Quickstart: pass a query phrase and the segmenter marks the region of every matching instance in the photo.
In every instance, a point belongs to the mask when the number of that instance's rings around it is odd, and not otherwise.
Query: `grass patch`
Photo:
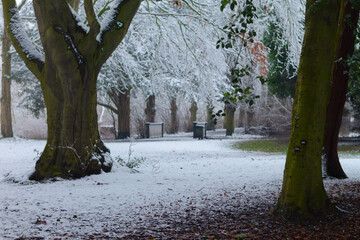
[[[233,147],[236,149],[248,151],[255,151],[271,153],[286,153],[288,148],[288,144],[280,142],[275,140],[265,139],[261,139],[257,140],[252,140],[234,143]]]
[[[338,152],[346,154],[356,155],[360,155],[360,146],[358,145],[339,145],[338,148]]]
[[[270,153],[281,153],[285,154],[287,153],[288,145],[287,141],[282,140],[268,139],[260,139],[258,140],[252,140],[240,142],[235,143],[233,146],[234,149],[236,149],[248,151],[254,151]],[[340,145],[337,150],[341,153],[360,154],[360,146],[358,145]]]

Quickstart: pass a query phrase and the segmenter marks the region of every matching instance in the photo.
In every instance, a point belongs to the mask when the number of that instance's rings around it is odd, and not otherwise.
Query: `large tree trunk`
[[[8,33],[5,29],[2,39],[2,76],[1,85],[2,89],[1,94],[1,135],[4,137],[13,137],[12,123],[11,114],[11,54],[9,53],[11,45],[11,40]],[[6,24],[3,28],[6,29]]]
[[[65,178],[77,178],[92,174],[99,174],[101,170],[110,171],[112,165],[108,149],[104,145],[101,139],[98,131],[97,112],[96,108],[97,104],[96,79],[98,73],[91,69],[85,67],[85,71],[81,72],[78,68],[68,68],[69,65],[73,66],[77,64],[71,56],[71,54],[67,54],[67,57],[63,56],[63,61],[52,64],[46,64],[45,69],[44,84],[42,84],[42,89],[47,110],[48,139],[45,149],[36,164],[36,170],[30,179],[39,180],[46,178],[60,177]],[[71,75],[71,82],[67,77]]]
[[[234,132],[234,123],[236,107],[234,106],[230,103],[231,104],[225,104],[225,115],[224,124],[226,131],[226,136],[232,136],[232,135]]]
[[[189,111],[190,109],[190,118],[188,124],[188,130],[187,128],[188,132],[194,131],[193,130],[193,121],[194,123],[197,119],[197,111],[198,109],[197,104],[194,100],[191,104]]]
[[[282,191],[277,206],[277,212],[288,218],[305,218],[326,213],[335,209],[331,203],[325,191],[322,180],[321,158],[324,136],[327,103],[330,95],[331,74],[337,43],[339,38],[338,33],[339,12],[343,12],[343,6],[346,0],[339,1],[335,0],[324,1],[308,0],[306,6],[305,29],[305,33],[298,73],[298,81],[294,101],[290,141],[284,173]]]
[[[131,89],[122,89],[122,92],[118,92],[118,97],[117,95],[118,101],[116,105],[117,107],[118,123],[118,132],[117,139],[125,139],[129,137],[130,137],[130,95]]]
[[[132,20],[142,0],[124,0],[115,2],[107,21],[101,27],[97,20],[92,0],[84,0],[84,6],[89,29],[84,29],[81,23],[69,6],[67,1],[59,0],[33,0],[34,9],[44,53],[38,52],[24,31],[20,31],[22,26],[15,0],[2,0],[5,21],[9,26],[8,30],[14,46],[30,71],[40,80],[47,111],[48,137],[47,143],[43,152],[36,164],[35,171],[29,178],[36,180],[59,177],[68,178],[77,178],[92,174],[97,174],[103,171],[110,171],[112,164],[108,149],[104,145],[99,136],[96,110],[97,102],[97,95],[96,86],[98,74],[102,66],[124,37]],[[79,1],[74,0],[74,5]]]
[[[171,116],[170,128],[169,132],[170,134],[174,134],[177,133],[177,109],[178,111],[177,105],[176,98],[171,98],[170,106]]]
[[[339,45],[334,59],[341,59],[334,63],[334,67],[332,73],[332,83],[329,104],[328,102],[324,141],[324,147],[326,159],[326,165],[327,175],[336,178],[342,179],[347,177],[340,164],[337,150],[339,133],[341,125],[348,86],[349,76],[348,74],[349,70],[348,64],[345,63],[349,56],[353,55],[356,36],[354,32],[357,25],[359,15],[359,11],[351,8],[351,4],[347,4],[344,10],[342,24],[342,30]],[[345,22],[345,16],[347,19]]]
[[[155,122],[156,111],[155,102],[155,95],[150,95],[146,100],[146,109],[145,107],[146,122]]]

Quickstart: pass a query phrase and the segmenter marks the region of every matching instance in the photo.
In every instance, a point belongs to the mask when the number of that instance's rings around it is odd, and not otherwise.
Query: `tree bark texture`
[[[307,218],[326,213],[335,209],[331,203],[324,189],[322,178],[321,159],[324,136],[327,104],[330,95],[331,77],[338,36],[338,31],[339,14],[343,7],[342,5],[346,0],[339,1],[335,0],[324,1],[308,0],[306,4],[305,27],[305,33],[298,73],[298,81],[294,101],[289,149],[288,149],[284,173],[282,191],[276,208],[277,212],[288,218]]]
[[[124,87],[119,86],[119,89],[114,89],[116,88],[111,89],[108,93],[109,97],[116,107],[116,109],[111,108],[109,109],[113,111],[117,114],[118,122],[118,133],[116,137],[118,139],[125,139],[129,137],[130,137],[130,98],[131,88],[127,89],[123,88]]]
[[[340,164],[337,150],[339,133],[342,121],[346,99],[346,95],[348,87],[349,75],[348,76],[349,68],[345,61],[353,54],[356,37],[354,33],[356,28],[359,16],[359,9],[353,9],[351,5],[351,1],[347,1],[343,7],[343,11],[340,13],[339,24],[339,33],[338,46],[336,52],[334,66],[332,72],[332,82],[330,96],[327,109],[324,143],[324,147],[326,158],[326,167],[327,175],[333,177],[341,179],[347,178],[347,177]]]
[[[146,100],[146,109],[145,107],[146,122],[155,122],[156,110],[155,99],[155,95],[150,95]]]
[[[230,103],[231,104],[225,104],[225,114],[224,123],[226,131],[226,136],[232,136],[232,135],[234,132],[234,128],[235,128],[234,124],[235,120],[235,115],[236,107],[234,106]]]
[[[171,118],[169,134],[173,134],[177,133],[178,128],[177,119],[177,112],[178,108],[177,107],[177,103],[176,98],[171,98],[170,105]]]
[[[92,174],[99,174],[102,170],[106,172],[111,170],[112,163],[108,149],[104,145],[100,138],[97,120],[97,93],[96,85],[98,74],[102,66],[124,37],[132,19],[140,4],[141,0],[131,0],[115,1],[111,16],[105,26],[101,27],[97,20],[91,0],[84,0],[84,4],[87,20],[89,24],[89,30],[82,28],[79,20],[74,15],[66,1],[60,0],[34,0],[33,3],[44,53],[38,52],[26,34],[21,33],[21,23],[15,0],[3,0],[3,9],[6,22],[9,26],[8,30],[15,48],[29,69],[40,80],[47,111],[48,139],[45,148],[35,166],[35,171],[29,179],[38,180],[57,177],[68,178],[77,178]]]
[[[188,124],[188,130],[187,128],[188,132],[194,131],[193,130],[193,121],[194,123],[197,119],[197,112],[198,108],[197,106],[197,102],[193,101],[191,104],[189,111],[190,109],[190,118]]]
[[[122,93],[119,93],[118,100],[119,98],[119,104],[117,105],[118,113],[118,134],[117,138],[120,139],[125,139],[129,137],[130,137],[130,93],[131,89],[124,89]]]
[[[245,134],[249,134],[251,133],[250,129],[253,125],[254,113],[255,115],[254,111],[254,107],[252,106],[248,106],[246,112],[246,120],[244,124],[244,130]]]
[[[1,95],[1,135],[4,137],[13,137],[12,121],[11,114],[11,54],[9,53],[11,45],[11,40],[8,32],[5,30],[3,34],[2,41],[2,73],[1,88],[2,88]],[[6,24],[4,28],[6,30]]]

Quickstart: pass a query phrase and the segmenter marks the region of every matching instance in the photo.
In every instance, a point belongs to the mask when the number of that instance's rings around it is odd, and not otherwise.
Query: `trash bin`
[[[195,126],[194,129],[194,138],[203,139],[204,137],[204,126]]]
[[[193,122],[193,137],[195,138],[202,139],[206,138],[206,129],[207,123],[205,122]]]

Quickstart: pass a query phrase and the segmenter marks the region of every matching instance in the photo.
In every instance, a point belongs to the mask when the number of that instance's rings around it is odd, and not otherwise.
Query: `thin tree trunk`
[[[245,123],[244,125],[245,109],[245,108],[241,105],[239,107],[239,118],[238,127],[244,127]]]
[[[189,111],[190,109],[190,117],[188,125],[188,132],[189,132],[193,131],[193,121],[194,123],[197,119],[197,111],[198,109],[197,104],[194,100],[191,104]]]
[[[173,134],[177,133],[177,105],[176,98],[171,98],[170,106],[171,116],[170,128],[169,133],[172,134]]]
[[[246,112],[245,117],[246,115],[246,120],[244,126],[244,130],[245,134],[250,134],[251,132],[250,130],[253,125],[254,114],[254,110],[253,106],[248,106]]]
[[[146,100],[146,107],[145,112],[146,118],[146,122],[155,122],[156,111],[155,102],[155,95],[150,95]]]
[[[327,213],[335,210],[328,197],[325,191],[322,179],[321,157],[324,140],[324,135],[327,103],[330,95],[331,77],[332,68],[336,49],[339,38],[338,27],[340,13],[343,13],[343,8],[346,0],[339,1],[335,0],[324,1],[308,0],[306,6],[305,29],[305,33],[298,73],[298,81],[294,101],[290,141],[284,173],[282,191],[277,206],[277,212],[288,218],[307,218]]]
[[[12,123],[11,112],[11,54],[9,53],[11,45],[11,40],[7,31],[4,32],[2,39],[2,76],[1,85],[2,89],[1,94],[1,135],[4,137],[13,137]]]
[[[212,117],[213,113],[213,111],[214,107],[210,104],[208,104],[207,107],[207,130],[215,130],[215,125]]]
[[[343,25],[338,49],[334,59],[341,59],[335,62],[332,74],[332,83],[329,103],[328,104],[325,130],[324,143],[325,154],[327,160],[326,165],[327,175],[333,177],[341,179],[347,178],[347,177],[340,164],[337,150],[339,133],[341,125],[348,86],[349,77],[348,73],[349,69],[348,64],[345,64],[346,59],[353,54],[356,36],[355,36],[354,31],[357,25],[359,15],[359,11],[351,8],[350,4],[347,4],[344,11],[343,18],[347,17],[347,20],[343,19],[342,22]]]
[[[236,110],[236,107],[231,104],[225,104],[225,116],[224,123],[226,131],[226,136],[232,136],[232,135],[234,132],[234,122],[235,116],[234,114]]]
[[[117,112],[118,116],[118,132],[117,139],[125,139],[129,137],[130,137],[130,95],[131,89],[122,89],[122,92],[118,92]]]

